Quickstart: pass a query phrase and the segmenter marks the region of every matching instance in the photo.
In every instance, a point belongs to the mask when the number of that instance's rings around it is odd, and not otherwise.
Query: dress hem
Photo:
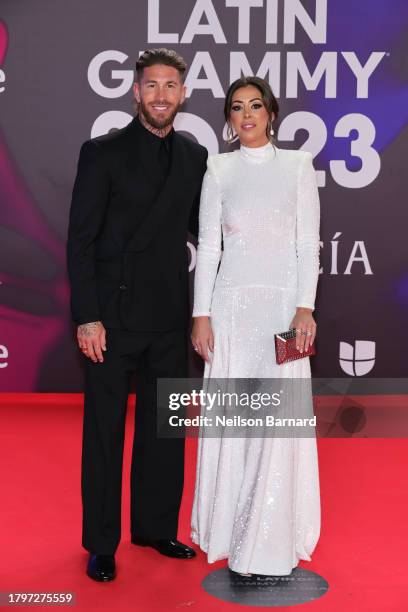
[[[248,568],[240,568],[236,566],[235,567],[228,565],[231,570],[237,572],[250,573],[259,575],[272,576],[286,576],[291,574],[293,570],[298,566],[299,561],[311,561],[311,556],[303,556],[299,555],[301,556],[297,556],[297,562],[288,572],[287,568],[284,570],[275,570],[272,572],[265,573],[264,571],[260,571],[256,569]],[[230,556],[229,552],[223,553],[214,558],[210,560],[208,557],[208,548],[201,544],[198,538],[194,532],[190,534],[191,539],[207,556],[207,562],[211,564],[215,563],[221,560],[227,559],[228,560]]]

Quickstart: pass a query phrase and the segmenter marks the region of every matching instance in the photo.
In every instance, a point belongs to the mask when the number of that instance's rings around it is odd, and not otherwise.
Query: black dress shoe
[[[192,558],[196,556],[196,552],[190,547],[182,543],[175,539],[160,539],[154,540],[142,538],[136,536],[132,536],[131,541],[134,544],[141,546],[148,546],[153,548],[163,555],[175,558]]]
[[[116,575],[115,559],[114,555],[110,555],[90,554],[86,572],[88,576],[97,581],[104,582],[110,581],[114,579]]]

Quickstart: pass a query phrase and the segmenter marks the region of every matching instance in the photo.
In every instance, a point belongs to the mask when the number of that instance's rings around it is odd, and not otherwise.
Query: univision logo
[[[356,340],[354,346],[346,342],[341,341],[340,343],[339,360],[342,370],[347,374],[351,376],[362,376],[370,372],[374,366],[375,362],[375,342],[372,341]]]

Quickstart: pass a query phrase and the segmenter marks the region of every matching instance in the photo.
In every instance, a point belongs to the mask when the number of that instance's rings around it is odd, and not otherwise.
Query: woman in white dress
[[[278,114],[278,104],[267,82],[257,77],[244,77],[231,84],[226,97],[224,111],[229,133],[235,132],[240,141],[240,148],[232,152],[209,156],[201,194],[199,235],[195,276],[192,341],[194,348],[205,361],[204,379],[263,378],[311,378],[309,356],[277,366],[274,348],[274,334],[293,328],[297,329],[297,346],[303,351],[315,340],[316,324],[312,315],[319,272],[319,234],[320,212],[318,191],[311,153],[303,151],[279,149],[272,142],[272,124]],[[240,574],[289,575],[301,559],[310,560],[320,535],[320,500],[316,437],[266,437],[248,440],[226,436],[206,437],[201,430],[198,447],[196,479],[191,526],[191,538],[206,553],[209,563],[226,558],[230,569]],[[312,408],[311,385],[303,400]]]

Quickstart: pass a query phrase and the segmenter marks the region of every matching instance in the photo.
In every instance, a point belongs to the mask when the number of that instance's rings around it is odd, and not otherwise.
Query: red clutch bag
[[[291,329],[291,330],[274,335],[275,340],[276,362],[280,364],[295,360],[314,355],[316,354],[315,343],[309,346],[308,350],[301,353],[300,351],[296,349],[296,329]]]

